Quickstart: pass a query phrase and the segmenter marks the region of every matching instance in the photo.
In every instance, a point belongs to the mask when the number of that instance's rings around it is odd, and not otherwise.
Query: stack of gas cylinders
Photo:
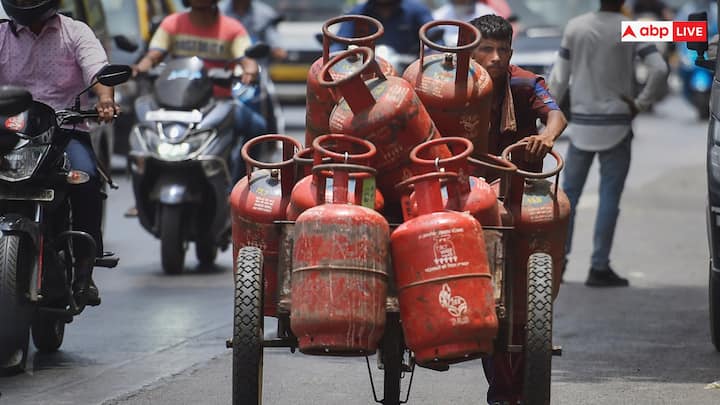
[[[492,94],[491,76],[470,58],[481,37],[476,27],[457,21],[436,21],[425,25],[419,33],[424,46],[439,52],[424,54],[399,77],[390,64],[374,55],[374,42],[383,34],[383,26],[374,18],[350,15],[328,20],[323,27],[323,56],[311,67],[308,78],[305,150],[292,138],[274,134],[254,139],[242,148],[248,174],[236,185],[231,195],[234,252],[248,244],[264,250],[265,315],[289,315],[291,328],[303,353],[338,355],[365,355],[373,353],[382,337],[389,303],[389,285],[397,295],[406,344],[421,365],[454,363],[493,352],[498,326],[495,289],[482,227],[520,226],[498,197],[510,182],[487,182],[481,173],[515,173],[518,168],[508,160],[486,154]],[[279,232],[273,221],[294,221],[288,277],[278,265]],[[261,142],[283,143],[283,162],[266,163],[253,160],[247,151]],[[458,46],[439,46],[428,39],[427,31],[443,24],[459,28]],[[332,25],[350,22],[365,36],[343,39],[333,34]],[[279,280],[289,277],[290,305],[279,305]],[[329,52],[332,41],[350,46],[350,50],[333,54]],[[554,215],[545,222],[562,222]],[[546,187],[546,195],[556,192]]]

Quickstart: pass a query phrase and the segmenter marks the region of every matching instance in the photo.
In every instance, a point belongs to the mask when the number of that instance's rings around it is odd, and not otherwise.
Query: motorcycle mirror
[[[97,73],[95,77],[98,82],[106,86],[112,87],[126,82],[132,77],[132,70],[130,66],[109,64],[105,66]]]
[[[688,49],[692,50],[698,53],[699,58],[708,50],[708,45],[707,41],[700,41],[698,42],[688,42],[687,45]],[[698,13],[693,13],[689,15],[688,20],[691,21],[703,21],[707,22],[707,12],[700,12]]]
[[[260,59],[269,56],[270,52],[270,46],[262,42],[258,42],[258,43],[250,47],[245,51],[245,55],[253,59]]]
[[[124,51],[132,53],[136,52],[139,48],[139,44],[135,41],[131,39],[124,35],[118,35],[113,37],[116,47]]]
[[[14,116],[30,108],[30,106],[33,100],[32,96],[29,91],[21,87],[4,85],[6,86],[0,86],[0,115],[7,116]]]

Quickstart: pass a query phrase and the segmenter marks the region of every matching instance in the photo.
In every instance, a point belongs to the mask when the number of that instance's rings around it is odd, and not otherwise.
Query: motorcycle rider
[[[87,25],[57,13],[60,0],[2,0],[2,6],[11,19],[0,25],[0,85],[10,84],[23,87],[29,90],[34,99],[57,109],[69,108],[74,104],[74,98],[90,84],[94,76],[107,62],[107,56],[101,44]],[[98,251],[92,252],[89,244],[79,240],[75,247],[76,261],[74,291],[75,299],[79,304],[98,305],[100,301],[99,292],[92,278],[92,271],[96,255],[101,257],[103,250],[101,226],[102,212],[101,179],[88,133],[73,128],[74,136],[67,145],[66,152],[72,168],[86,173],[91,177],[87,183],[72,186],[70,194],[74,229],[86,232],[95,239]],[[110,122],[119,111],[119,107],[115,104],[113,88],[98,83],[92,88],[99,99],[95,107],[102,122]]]
[[[222,11],[227,16],[237,19],[246,29],[254,41],[260,41],[268,44],[271,48],[271,55],[273,59],[279,61],[284,60],[287,56],[287,51],[281,46],[279,35],[275,26],[272,21],[279,17],[277,13],[271,6],[258,0],[230,0]]]
[[[419,30],[424,24],[433,20],[431,10],[418,0],[369,0],[363,4],[359,4],[350,10],[348,14],[366,15],[374,18],[381,22],[385,31],[383,36],[377,40],[376,45],[387,45],[399,54],[412,55],[418,55],[420,48]],[[337,35],[341,37],[355,37],[353,22],[346,22],[341,25]],[[334,44],[330,47],[333,52],[344,49],[340,44]]]
[[[175,13],[164,18],[150,43],[148,52],[144,56],[133,68],[135,73],[146,72],[159,63],[169,54],[174,57],[198,57],[203,60],[206,68],[224,68],[231,64],[238,63],[243,69],[241,82],[248,85],[257,81],[258,65],[256,61],[244,56],[244,52],[251,44],[251,39],[243,25],[234,19],[221,14],[217,7],[218,0],[182,0],[185,6],[190,7],[190,11]],[[267,122],[262,115],[240,102],[235,104],[234,123],[236,137],[244,142],[267,131]],[[242,176],[245,168],[241,161],[240,148],[234,148],[231,165],[233,174],[236,179]],[[231,98],[231,89],[215,85],[214,96],[221,98]]]

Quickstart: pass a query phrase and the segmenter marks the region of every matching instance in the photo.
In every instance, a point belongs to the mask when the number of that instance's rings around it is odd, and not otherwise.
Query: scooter
[[[138,98],[135,103],[138,123],[131,133],[128,164],[131,175],[139,221],[144,228],[160,240],[162,269],[167,274],[178,274],[184,270],[186,250],[189,242],[194,242],[196,254],[201,269],[211,269],[219,248],[226,251],[230,242],[230,219],[227,197],[233,183],[230,172],[231,152],[240,141],[233,133],[234,100],[213,98],[213,85],[230,86],[235,82],[233,72],[225,69],[206,70],[200,58],[179,58],[169,62],[159,69],[152,94]],[[253,58],[261,57],[268,50],[266,45],[247,49],[246,55]]]
[[[65,326],[84,310],[86,303],[75,301],[73,290],[76,260],[73,245],[81,240],[95,248],[96,242],[90,234],[73,229],[69,193],[72,184],[82,184],[89,180],[88,174],[71,168],[64,151],[69,141],[78,135],[63,128],[68,125],[80,124],[89,119],[97,119],[98,114],[96,110],[81,111],[78,97],[74,108],[56,111],[47,105],[33,100],[27,89],[5,86],[0,89],[0,136],[1,140],[0,165],[0,288],[0,373],[15,373],[24,371],[28,349],[28,339],[31,331],[34,344],[40,352],[55,352],[63,343]],[[98,82],[107,86],[115,86],[128,80],[132,74],[129,66],[107,65],[97,74],[93,83],[82,94]],[[94,267],[114,268],[120,260],[109,252],[95,259]]]
[[[713,72],[696,64],[697,57],[697,53],[689,49],[686,42],[681,42],[677,44],[680,61],[678,73],[682,81],[682,87],[683,95],[693,106],[698,112],[700,120],[708,120],[710,113],[710,101],[713,78]],[[700,1],[688,3],[679,10],[676,17],[677,21],[683,21],[688,20],[690,12],[698,12],[705,11],[709,18],[707,26],[708,30],[707,37],[710,38],[718,33],[718,27],[716,19],[717,13],[717,4],[714,2],[704,2]]]

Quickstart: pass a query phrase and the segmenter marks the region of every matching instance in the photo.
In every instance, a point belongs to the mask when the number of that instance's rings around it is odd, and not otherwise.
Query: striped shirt
[[[212,26],[200,27],[192,24],[189,12],[179,12],[165,18],[154,35],[149,46],[150,49],[160,51],[173,57],[200,57],[208,69],[226,67],[227,63],[239,60],[243,56],[245,51],[251,44],[251,40],[242,24],[232,18],[219,14],[217,21]],[[215,91],[216,96],[225,98],[230,97],[230,90],[216,86]]]
[[[621,13],[598,11],[585,14],[570,20],[565,30],[558,55],[548,83],[551,93],[561,99],[569,89],[571,118],[566,132],[574,146],[582,150],[593,151],[607,150],[617,145],[630,134],[632,119],[630,108],[623,98],[634,100],[636,106],[641,110],[647,109],[660,96],[667,79],[668,67],[652,43],[621,42],[621,22],[626,19]],[[649,74],[645,87],[636,95],[634,70],[636,57],[642,59],[648,68]]]

